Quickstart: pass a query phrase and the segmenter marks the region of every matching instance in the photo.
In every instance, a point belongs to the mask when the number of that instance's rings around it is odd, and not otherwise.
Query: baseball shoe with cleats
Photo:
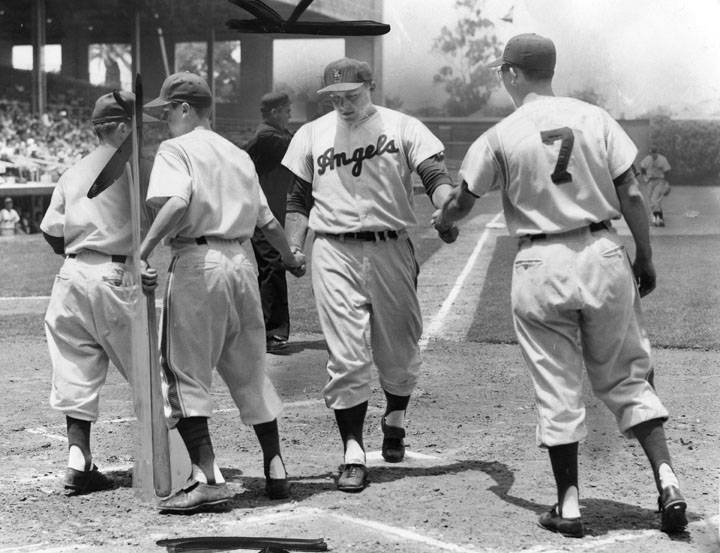
[[[675,486],[668,486],[663,489],[661,494],[658,498],[658,509],[661,514],[661,531],[668,533],[675,533],[683,531],[687,525],[686,511],[687,505],[685,500],[679,489]]]
[[[277,353],[281,352],[286,348],[288,343],[287,340],[276,336],[268,338],[266,342],[266,353]]]
[[[367,485],[369,472],[366,466],[362,464],[356,464],[351,464],[342,465],[340,474],[338,478],[337,485],[338,490],[350,493],[355,493],[363,491]]]
[[[233,495],[226,483],[214,484],[208,484],[193,480],[191,480],[184,487],[168,497],[160,501],[158,505],[160,512],[175,513],[191,513],[209,507],[222,505],[228,502],[232,499]]]
[[[280,458],[285,474],[285,478],[270,478],[269,473],[270,469],[269,465],[265,469],[266,486],[265,487],[266,494],[269,499],[285,499],[290,497],[290,484],[287,478],[287,472],[285,469],[284,461]]]
[[[381,428],[384,436],[382,444],[382,455],[385,461],[393,463],[400,462],[404,459],[405,453],[405,446],[403,440],[406,434],[403,428],[387,425],[384,416],[381,420]]]
[[[64,488],[66,491],[66,495],[80,495],[97,491],[106,490],[113,488],[113,482],[99,471],[97,467],[93,464],[89,471],[81,471],[67,467],[64,479]]]
[[[563,518],[559,511],[559,507],[556,503],[550,511],[542,514],[538,520],[538,524],[542,527],[553,532],[559,533],[566,537],[581,538],[585,535],[581,517],[573,518]]]

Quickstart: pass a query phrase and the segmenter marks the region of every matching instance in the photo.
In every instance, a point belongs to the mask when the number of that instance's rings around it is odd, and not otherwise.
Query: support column
[[[242,35],[241,42],[240,89],[240,97],[236,100],[239,104],[238,114],[236,116],[242,119],[257,119],[260,99],[264,93],[270,91],[273,85],[272,79],[273,57],[273,37],[258,35]]]
[[[376,85],[373,95],[373,102],[378,105],[384,105],[385,101],[383,82],[382,43],[382,37],[345,37],[345,55],[348,57],[368,62],[372,67]]]
[[[32,38],[33,46],[32,96],[32,109],[33,113],[40,114],[45,112],[47,103],[47,89],[44,59],[44,55],[46,24],[46,7],[45,0],[35,0],[33,7]]]

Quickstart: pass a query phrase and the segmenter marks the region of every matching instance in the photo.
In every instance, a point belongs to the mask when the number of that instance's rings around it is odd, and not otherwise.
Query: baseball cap
[[[342,58],[329,64],[325,67],[323,81],[324,87],[317,91],[318,94],[333,92],[342,92],[356,89],[366,83],[372,82],[373,78],[372,71],[368,63],[350,58]]]
[[[160,95],[153,100],[145,104],[143,108],[151,108],[164,106],[173,102],[186,102],[191,105],[208,106],[212,103],[212,93],[206,81],[201,77],[195,74],[183,71],[175,73],[167,77],[161,86]]]
[[[119,104],[115,98],[113,93],[108,93],[102,96],[97,99],[92,113],[91,120],[93,124],[98,124],[115,121],[128,121],[132,119],[135,101],[135,96],[132,92],[124,91],[115,91],[127,104],[127,108]]]
[[[497,67],[507,63],[526,69],[545,71],[550,71],[554,70],[556,61],[556,51],[553,42],[549,39],[534,33],[526,33],[512,37],[507,43],[503,52],[502,57],[488,64],[487,67]]]
[[[269,92],[262,96],[260,103],[261,111],[268,112],[273,109],[290,103],[290,99],[287,93],[281,92]]]

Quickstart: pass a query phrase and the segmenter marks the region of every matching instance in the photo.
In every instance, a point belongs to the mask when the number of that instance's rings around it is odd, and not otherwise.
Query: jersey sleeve
[[[304,125],[294,135],[282,160],[282,165],[286,167],[293,173],[301,179],[312,183],[314,170],[310,134],[311,130],[309,125]]]
[[[471,145],[462,162],[459,175],[468,185],[468,190],[474,195],[479,197],[491,190],[500,186],[502,173],[496,156],[492,149],[485,133],[483,134]]]
[[[168,197],[179,197],[189,203],[192,192],[192,178],[188,169],[188,165],[184,159],[181,151],[177,148],[166,143],[161,143],[155,158],[150,176],[146,200],[149,205],[154,206],[161,205]]]
[[[617,121],[614,120],[610,115],[603,111],[606,123],[606,144],[608,160],[608,168],[613,180],[630,168],[637,156],[638,150],[633,142]]]
[[[65,200],[63,180],[62,176],[54,188],[51,198],[49,206],[41,222],[40,227],[41,231],[54,237],[64,237],[65,217]]]
[[[412,117],[408,117],[403,129],[403,135],[402,139],[407,158],[411,169],[416,170],[422,162],[435,155],[444,151],[444,145],[422,122]]]
[[[259,204],[258,215],[256,225],[258,227],[263,227],[269,223],[274,219],[274,215],[270,209],[267,199],[262,189],[258,182],[257,189],[259,193]]]

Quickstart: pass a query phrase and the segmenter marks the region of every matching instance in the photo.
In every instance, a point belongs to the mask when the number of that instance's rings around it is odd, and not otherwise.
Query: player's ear
[[[511,76],[511,84],[515,85],[517,80],[518,75],[517,71],[514,67],[510,66],[508,70]]]
[[[376,85],[375,81],[371,81],[369,85],[369,89],[370,91],[374,91],[376,87]]]

